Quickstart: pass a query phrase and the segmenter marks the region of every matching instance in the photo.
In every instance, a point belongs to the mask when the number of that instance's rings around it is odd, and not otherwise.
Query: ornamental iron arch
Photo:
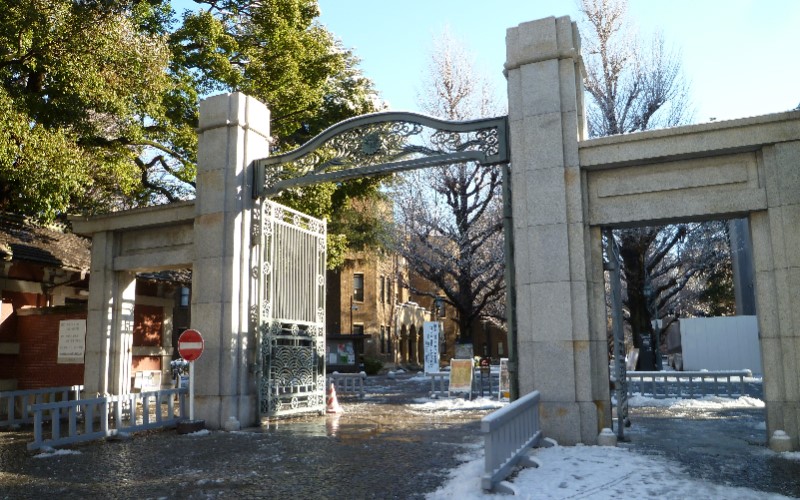
[[[254,171],[254,198],[271,197],[288,188],[333,181],[340,181],[367,176],[472,161],[485,165],[507,164],[509,160],[508,143],[508,124],[506,116],[466,121],[449,121],[409,112],[383,112],[364,115],[343,121],[328,128],[295,150],[256,161]],[[292,163],[292,170],[280,167]]]

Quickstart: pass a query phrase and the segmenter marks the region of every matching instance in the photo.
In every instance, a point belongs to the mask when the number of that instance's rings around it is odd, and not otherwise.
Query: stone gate
[[[761,340],[768,434],[779,428],[790,434],[794,450],[800,448],[800,149],[800,111],[588,140],[584,112],[580,42],[575,24],[567,17],[550,17],[508,29],[506,71],[508,84],[514,264],[512,278],[516,294],[513,353],[520,392],[541,391],[543,432],[565,444],[594,443],[599,430],[611,424],[601,233],[603,229],[746,216],[752,241],[757,314]],[[130,336],[133,272],[180,266],[193,268],[192,327],[206,334],[206,352],[197,363],[197,415],[215,428],[232,415],[247,426],[256,423],[255,338],[248,325],[248,274],[254,161],[267,155],[270,113],[264,105],[240,93],[210,97],[201,103],[196,201],[73,221],[77,232],[94,235],[93,244],[85,381],[87,392],[116,392],[125,389],[126,339]]]

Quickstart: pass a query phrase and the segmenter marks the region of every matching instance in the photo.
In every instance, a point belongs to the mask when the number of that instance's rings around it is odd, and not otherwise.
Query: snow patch
[[[185,436],[192,437],[196,437],[205,436],[211,434],[211,433],[212,432],[207,429],[203,429],[190,433],[185,434]]]
[[[502,408],[509,403],[495,400],[483,397],[470,400],[459,398],[443,398],[439,399],[421,398],[413,399],[414,403],[407,405],[413,410],[425,412],[455,411],[474,410],[488,410]]]
[[[79,455],[83,454],[79,451],[66,449],[62,449],[42,448],[43,452],[36,455],[32,458],[46,458],[55,456],[74,455]]]

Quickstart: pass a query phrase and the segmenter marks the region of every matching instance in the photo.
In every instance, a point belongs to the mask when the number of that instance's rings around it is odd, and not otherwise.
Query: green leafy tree
[[[0,134],[0,209],[49,219],[69,211],[98,212],[193,198],[196,172],[198,105],[200,97],[220,92],[243,91],[269,104],[275,153],[288,151],[339,120],[376,110],[378,100],[371,82],[358,71],[358,59],[315,20],[319,13],[316,0],[196,0],[197,9],[178,18],[167,0],[82,1],[64,0],[36,0],[15,3],[0,11],[0,105],[4,127]],[[279,200],[319,217],[336,218],[354,197],[377,196],[378,178],[345,183],[313,186],[284,193]],[[332,234],[332,258],[347,245],[346,231]]]
[[[147,28],[154,19],[150,5],[136,2],[75,2],[71,0],[32,0],[6,3],[0,13],[0,101],[3,125],[0,131],[0,210],[17,212],[47,220],[68,210],[96,211],[109,209],[134,192],[139,179],[133,161],[140,151],[117,139],[121,136],[129,137],[131,143],[143,135],[143,118],[153,112],[167,83],[165,72],[168,54],[164,38]]]

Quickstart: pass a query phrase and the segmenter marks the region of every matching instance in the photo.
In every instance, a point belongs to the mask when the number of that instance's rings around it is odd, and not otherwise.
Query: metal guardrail
[[[492,413],[483,418],[481,422],[481,430],[485,437],[485,466],[481,484],[484,490],[493,491],[497,489],[498,484],[508,476],[516,465],[533,465],[537,463],[525,455],[527,451],[541,442],[543,436],[540,428],[539,413],[540,392],[534,391],[520,398],[507,406]]]
[[[68,401],[71,397],[74,401],[80,397],[80,393],[83,389],[83,385],[68,386],[37,389],[6,391],[0,391],[0,427],[24,424],[29,424],[33,422],[34,414],[30,408],[32,404],[61,401]]]
[[[747,395],[744,378],[752,376],[752,372],[748,370],[737,370],[733,371],[633,371],[627,372],[628,394],[639,393],[643,395],[650,395],[655,398],[665,398],[669,397],[686,398],[709,395],[733,397]],[[724,391],[720,391],[720,386],[724,387]]]
[[[367,376],[365,372],[356,373],[343,373],[335,372],[328,374],[329,382],[333,382],[337,392],[358,394],[357,395],[361,398],[365,397],[365,389],[364,382]]]
[[[425,374],[431,379],[431,387],[430,396],[432,397],[449,396],[449,372],[429,372]]]
[[[186,406],[187,387],[123,395],[111,395],[97,398],[33,404],[31,408],[34,416],[34,441],[27,445],[28,450],[34,450],[46,447],[55,447],[127,433],[175,425],[187,416]],[[45,422],[48,416],[51,424],[49,435],[46,436]],[[66,422],[66,427],[61,426]]]
[[[493,371],[487,375],[483,375],[484,379],[481,378],[481,373],[479,368],[475,368],[473,372],[472,387],[471,385],[470,400],[474,394],[479,394],[482,398],[487,391],[490,397],[497,397],[499,392],[499,372]],[[434,398],[439,397],[450,396],[449,387],[449,382],[450,372],[429,372],[425,374],[431,379],[431,387],[430,396]],[[481,384],[484,380],[488,383],[488,388]]]

